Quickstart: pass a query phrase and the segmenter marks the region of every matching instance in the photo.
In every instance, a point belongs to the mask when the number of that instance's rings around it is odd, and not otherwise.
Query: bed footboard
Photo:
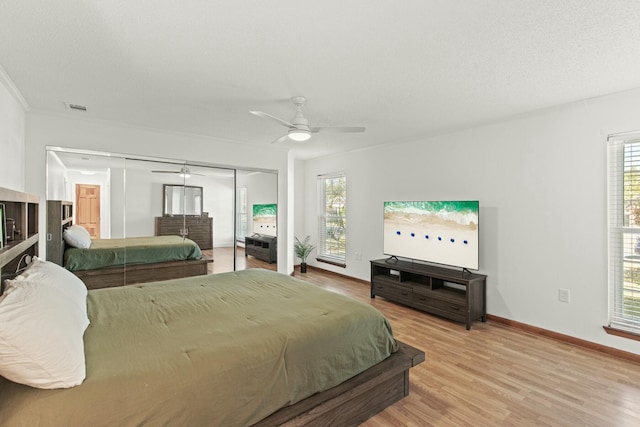
[[[122,267],[111,267],[99,269],[78,271],[72,272],[84,282],[88,289],[95,289],[112,287],[187,277],[207,274],[208,264],[213,261],[213,258],[203,258],[196,260],[172,261],[148,264],[130,265]]]
[[[329,425],[356,426],[409,394],[409,369],[425,360],[424,352],[399,341],[399,350],[383,361],[345,382],[324,392],[318,393],[293,405],[283,408],[253,426],[257,427],[278,426],[325,426]]]

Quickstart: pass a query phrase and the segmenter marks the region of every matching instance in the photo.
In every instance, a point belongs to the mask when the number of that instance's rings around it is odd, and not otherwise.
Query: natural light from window
[[[319,225],[319,234],[318,257],[319,261],[325,261],[341,265],[345,264],[346,254],[346,177],[342,172],[328,175],[318,175],[318,187],[319,201],[318,205]]]
[[[635,139],[622,139],[610,138],[608,150],[609,162],[609,299],[609,327],[640,335],[640,140],[636,135]]]

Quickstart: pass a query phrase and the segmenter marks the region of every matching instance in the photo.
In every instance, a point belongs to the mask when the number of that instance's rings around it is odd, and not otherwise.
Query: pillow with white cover
[[[34,256],[30,265],[23,273],[12,280],[5,280],[6,286],[15,286],[26,281],[34,281],[44,286],[50,286],[62,294],[65,298],[78,305],[78,307],[88,324],[87,309],[86,300],[88,292],[85,284],[74,274],[62,267],[54,263],[39,258]]]
[[[67,244],[75,248],[88,249],[91,244],[91,237],[88,231],[83,227],[79,225],[72,225],[64,230],[63,234],[63,238]]]
[[[6,280],[5,292],[0,298],[0,375],[14,382],[44,389],[67,388],[81,384],[86,375],[83,334],[89,324],[86,305],[87,289],[77,277],[60,266],[35,258],[33,264],[24,273],[12,280]]]

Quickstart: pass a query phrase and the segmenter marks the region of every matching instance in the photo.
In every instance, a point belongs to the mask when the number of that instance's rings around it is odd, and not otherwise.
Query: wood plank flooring
[[[427,360],[410,371],[411,385],[410,395],[364,423],[364,427],[393,426],[640,426],[640,365],[600,353],[525,332],[494,322],[474,322],[469,332],[463,324],[432,316],[379,298],[371,299],[368,284],[311,268],[307,274],[296,273],[296,277],[365,302],[379,309],[390,320],[396,338],[425,351]]]
[[[213,258],[215,262],[208,264],[208,272],[211,274],[234,271],[234,263],[233,248],[229,247],[222,248],[215,248],[211,250],[202,250],[203,256]],[[235,260],[236,266],[235,270],[241,270],[249,268],[262,268],[277,271],[277,263],[270,264],[251,256],[244,257],[244,247],[237,247]]]
[[[411,386],[410,395],[364,423],[363,427],[402,426],[640,426],[640,365],[604,354],[526,332],[495,322],[474,322],[469,332],[463,324],[436,317],[387,301],[380,297],[370,300],[368,284],[311,267],[306,274],[295,273],[295,277],[315,284],[329,290],[350,296],[376,307],[391,321],[395,337],[426,352],[426,361],[411,370]],[[271,268],[275,266],[256,260],[251,265]]]

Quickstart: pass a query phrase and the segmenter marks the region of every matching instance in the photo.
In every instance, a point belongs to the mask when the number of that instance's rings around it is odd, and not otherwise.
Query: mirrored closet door
[[[237,269],[252,268],[259,268],[276,269],[277,257],[277,174],[259,171],[237,170],[236,207],[236,222],[237,252],[236,263]]]
[[[277,197],[277,172],[243,170],[178,160],[150,158],[54,147],[47,147],[47,259],[62,265],[73,251],[84,261],[96,257],[92,249],[104,249],[114,261],[106,266],[81,265],[82,271],[66,266],[92,287],[116,286],[193,275],[218,273],[254,267],[262,267],[276,270],[276,259],[265,258],[263,251],[268,246],[273,252],[278,244],[275,218]],[[90,235],[90,248],[72,247],[63,237],[73,225],[79,225]],[[267,242],[260,242],[258,248],[254,239],[249,251],[245,251],[246,241],[252,237],[263,236]],[[177,246],[177,254],[167,254],[170,250],[162,245]],[[145,247],[147,252],[138,252],[139,246]],[[149,245],[159,245],[153,249],[149,251]]]

